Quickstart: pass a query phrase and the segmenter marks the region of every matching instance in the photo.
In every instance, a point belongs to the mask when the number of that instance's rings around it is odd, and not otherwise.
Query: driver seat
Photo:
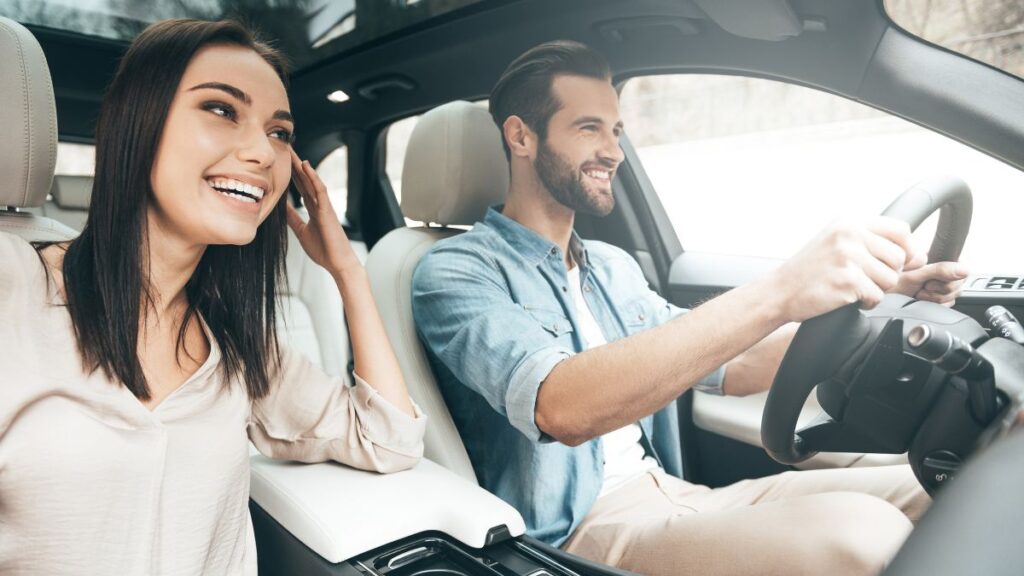
[[[25,27],[8,18],[0,17],[0,97],[0,124],[8,131],[4,138],[7,142],[0,153],[0,232],[11,233],[28,241],[60,241],[73,239],[78,233],[55,220],[34,214],[27,210],[43,207],[50,189],[56,162],[57,138],[57,122],[54,94],[45,56],[37,40]]]
[[[406,217],[427,223],[421,227],[404,227],[393,230],[375,244],[367,259],[367,272],[390,340],[395,349],[411,396],[430,417],[425,434],[425,457],[477,484],[477,479],[459,433],[448,410],[417,334],[412,312],[412,277],[421,257],[440,239],[456,235],[483,218],[489,206],[503,201],[509,185],[509,168],[501,143],[501,135],[484,106],[456,100],[429,111],[420,118],[409,140],[403,168],[401,209]]]

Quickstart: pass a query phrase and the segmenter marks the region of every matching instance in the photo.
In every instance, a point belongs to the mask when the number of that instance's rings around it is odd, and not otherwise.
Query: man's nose
[[[614,135],[605,139],[605,143],[600,152],[602,159],[603,159],[609,162],[613,162],[616,166],[622,162],[625,157],[619,141],[619,137]]]

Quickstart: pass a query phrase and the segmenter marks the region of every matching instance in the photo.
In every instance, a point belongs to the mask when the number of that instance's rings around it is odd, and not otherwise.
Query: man
[[[576,211],[605,216],[614,206],[611,183],[623,156],[617,140],[623,128],[607,63],[584,45],[558,41],[533,48],[509,65],[489,99],[491,114],[501,130],[512,176],[506,202],[466,233],[438,243],[421,261],[413,279],[413,309],[417,327],[481,484],[520,510],[531,535],[592,559],[648,574],[861,574],[879,571],[899,546],[929,501],[907,466],[789,473],[714,490],[681,481],[681,455],[673,400],[690,387],[740,395],[768,389],[797,323],[854,301],[874,307],[888,289],[950,303],[966,275],[954,262],[920,267],[905,224],[879,217],[862,224],[842,223],[826,229],[772,275],[721,295],[690,312],[672,306],[649,288],[636,262],[621,250],[600,242],[580,240],[572,230]]]

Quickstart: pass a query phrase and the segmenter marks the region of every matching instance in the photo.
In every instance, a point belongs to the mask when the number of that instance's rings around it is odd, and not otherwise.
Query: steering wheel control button
[[[962,460],[954,453],[947,450],[938,450],[930,453],[923,459],[921,466],[923,474],[922,478],[931,484],[933,488],[937,488],[952,480],[962,464]]]

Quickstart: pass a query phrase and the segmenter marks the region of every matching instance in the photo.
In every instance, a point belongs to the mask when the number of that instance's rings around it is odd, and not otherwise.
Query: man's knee
[[[912,523],[898,508],[878,497],[855,493],[838,492],[822,494],[817,499],[821,508],[818,513],[824,516],[817,542],[824,554],[822,560],[835,567],[830,573],[863,574],[879,574],[892,559],[912,529]]]

